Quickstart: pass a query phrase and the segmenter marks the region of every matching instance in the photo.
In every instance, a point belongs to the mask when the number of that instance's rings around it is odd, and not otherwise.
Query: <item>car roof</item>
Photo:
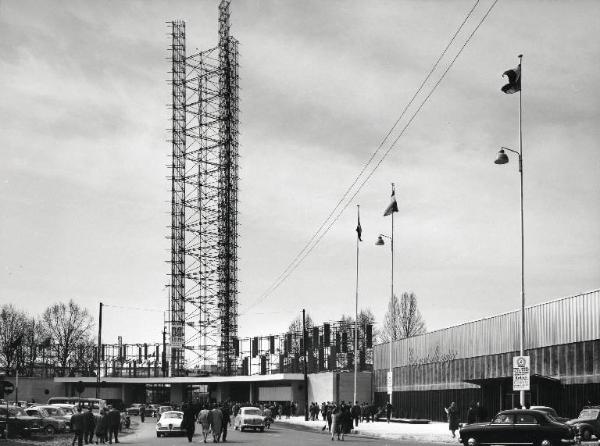
[[[539,414],[546,415],[545,411],[533,409],[511,409],[509,410],[505,410],[498,413],[501,414]]]

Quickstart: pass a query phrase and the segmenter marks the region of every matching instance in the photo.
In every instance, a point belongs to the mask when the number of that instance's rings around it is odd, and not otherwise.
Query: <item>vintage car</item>
[[[264,418],[262,412],[259,408],[253,407],[242,407],[239,412],[234,421],[234,430],[239,428],[242,432],[246,429],[253,429],[255,432],[258,428],[262,433],[265,429],[265,425]]]
[[[139,403],[135,403],[130,406],[131,407],[126,408],[126,413],[131,416],[139,416],[140,414],[140,409],[142,406],[143,405]]]
[[[26,414],[33,417],[37,417],[41,420],[41,424],[44,432],[50,435],[52,435],[57,432],[64,432],[67,428],[67,423],[65,419],[65,413],[58,408],[54,408],[53,413],[59,416],[51,415],[50,412],[41,406],[34,406],[29,408],[25,409]]]
[[[546,406],[532,406],[528,409],[534,410],[538,410],[546,413],[556,420],[563,423],[568,422],[569,418],[559,416],[556,411],[556,410],[550,407]]]
[[[543,446],[553,446],[577,443],[577,434],[576,429],[563,423],[559,423],[542,411],[537,410],[515,409],[500,412],[488,423],[477,423],[464,426],[459,430],[459,440],[464,446],[491,445],[509,445],[513,444]]]
[[[186,433],[181,427],[181,423],[183,419],[183,412],[177,411],[168,411],[162,413],[156,425],[156,433],[157,437],[172,435],[180,435]]]
[[[65,421],[66,426],[66,430],[70,430],[71,418],[74,412],[69,409],[64,409],[55,405],[37,405],[25,409],[27,413],[27,411],[31,409],[43,409],[50,417]]]
[[[577,418],[568,421],[567,424],[576,428],[583,441],[587,441],[591,439],[594,434],[600,441],[600,406],[585,406],[582,410]]]
[[[32,433],[40,432],[42,431],[42,427],[40,418],[27,415],[23,408],[15,406],[8,406],[8,421],[7,418],[7,409],[6,405],[0,406],[0,436],[5,438],[8,436],[13,437],[20,436],[25,438],[30,437]],[[7,428],[7,420],[8,422],[8,431]]]

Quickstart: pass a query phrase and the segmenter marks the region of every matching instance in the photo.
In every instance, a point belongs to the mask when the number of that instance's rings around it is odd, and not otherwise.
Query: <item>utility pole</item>
[[[101,301],[99,304],[99,316],[98,335],[97,356],[96,361],[97,359],[97,366],[96,389],[96,398],[99,398],[100,392],[100,380],[101,366],[100,361],[101,363],[102,341],[102,324],[103,304]]]
[[[163,377],[165,377],[166,376],[167,368],[168,367],[166,362],[166,334],[167,334],[166,330],[166,326],[164,326],[162,336],[163,334],[163,341],[162,362],[162,367]]]
[[[307,367],[307,360],[306,337],[306,324],[305,309],[302,310],[303,330],[303,346],[304,368],[304,403],[305,421],[308,421],[308,390]]]

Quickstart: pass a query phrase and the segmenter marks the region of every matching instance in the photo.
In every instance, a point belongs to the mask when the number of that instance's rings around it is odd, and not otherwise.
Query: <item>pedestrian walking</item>
[[[484,406],[481,405],[478,401],[476,404],[476,422],[486,422],[488,419],[487,412]]]
[[[467,424],[472,424],[477,422],[477,410],[475,402],[472,401],[469,406],[467,413]]]
[[[452,437],[455,438],[455,432],[459,426],[459,416],[458,409],[455,403],[456,402],[452,402],[448,408],[444,408],[447,415],[449,425],[449,429],[452,433]]]
[[[100,413],[100,415],[96,421],[95,430],[96,440],[96,444],[105,444],[106,439],[107,427],[107,423],[106,410],[103,408]]]
[[[340,438],[340,411],[339,407],[335,406],[332,410],[331,417],[331,426],[330,430],[331,434],[331,440],[334,441],[334,437],[337,436],[338,441]]]
[[[216,405],[211,411],[210,417],[212,434],[213,434],[213,441],[219,444],[222,433],[223,425],[223,414],[221,410]]]
[[[93,439],[95,428],[95,422],[96,424],[94,413],[93,415],[92,407],[89,407],[87,411],[83,414],[84,418],[84,422],[83,439],[85,444],[89,444],[93,443]]]
[[[228,404],[224,403],[221,408],[221,410],[223,417],[222,437],[222,441],[225,442],[227,441],[227,435],[228,427],[231,423],[231,411]]]
[[[185,430],[187,438],[188,438],[188,442],[192,442],[192,439],[195,432],[195,411],[193,406],[189,404],[184,404],[182,408],[183,414],[182,422],[181,423],[181,427]]]
[[[139,408],[140,420],[143,424],[145,421],[145,409],[146,411],[145,405],[141,405]]]
[[[198,423],[200,423],[202,427],[202,432],[204,443],[207,443],[207,438],[211,431],[210,422],[210,412],[205,404],[200,411],[198,415]]]
[[[112,444],[114,438],[114,443],[119,443],[118,436],[121,419],[120,418],[120,412],[115,408],[111,406],[108,406],[109,408],[107,415],[107,420],[108,436],[109,444]]]
[[[82,412],[82,407],[78,405],[77,411],[71,418],[71,429],[74,435],[72,441],[72,446],[75,446],[76,442],[78,446],[83,446],[83,435],[85,419],[84,420],[84,415]]]
[[[386,418],[388,425],[390,422],[390,421],[392,414],[393,409],[393,405],[388,401],[386,404]]]

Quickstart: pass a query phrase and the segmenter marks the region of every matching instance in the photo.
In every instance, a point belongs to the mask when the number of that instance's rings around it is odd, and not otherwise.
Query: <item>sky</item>
[[[394,182],[399,211],[394,218],[394,292],[414,291],[429,331],[513,310],[520,307],[520,245],[519,172],[514,155],[506,166],[492,163],[500,146],[519,149],[519,96],[502,94],[503,72],[518,65],[517,54],[523,54],[523,126],[525,254],[525,296],[529,305],[600,288],[600,40],[600,2],[593,1],[499,0],[397,143],[382,146],[389,154],[302,264],[272,293],[254,305],[317,230],[388,133],[475,1],[336,1],[233,0],[231,8],[231,31],[240,43],[239,333],[242,337],[283,332],[304,307],[317,324],[353,313],[356,289],[356,205],[360,205],[363,233],[359,261],[358,308],[371,310],[382,322],[390,295],[390,249],[374,245],[378,235],[391,233],[391,218],[383,216]],[[52,303],[73,299],[96,317],[99,302],[105,303],[103,342],[159,342],[167,303],[170,203],[168,179],[170,99],[167,20],[185,19],[189,52],[211,48],[217,44],[217,1],[60,1],[0,0],[0,304],[11,303],[36,316]],[[396,138],[493,2],[481,0],[427,85],[391,135]]]

